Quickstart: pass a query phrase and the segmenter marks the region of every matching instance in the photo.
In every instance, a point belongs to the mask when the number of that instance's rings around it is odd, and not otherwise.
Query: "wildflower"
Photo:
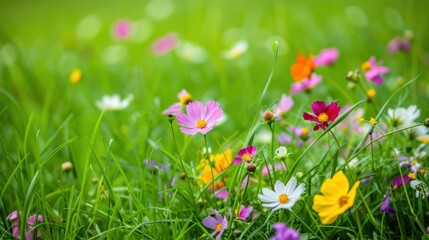
[[[332,178],[328,178],[322,185],[320,190],[323,195],[317,193],[314,197],[314,201],[312,207],[314,211],[316,211],[321,219],[322,224],[330,224],[334,222],[338,217],[340,215],[344,213],[353,206],[356,194],[357,188],[361,182],[359,181],[355,182],[349,191],[349,182],[347,178],[343,172],[339,170]]]
[[[347,75],[346,74],[346,79],[352,82],[353,83],[358,82],[360,79],[360,73],[358,69],[357,69],[353,71],[349,71]]]
[[[292,177],[286,185],[277,180],[274,187],[275,192],[267,188],[263,188],[262,191],[263,194],[258,194],[258,198],[263,202],[262,206],[265,207],[272,208],[272,212],[282,208],[290,210],[295,204],[304,191],[305,189],[305,184],[301,183],[297,188],[297,181],[295,177]]]
[[[222,56],[226,59],[233,59],[237,58],[242,55],[246,52],[248,48],[248,44],[247,41],[242,40],[240,41],[235,43],[229,50],[225,51],[222,52]]]
[[[389,195],[385,195],[381,206],[380,207],[380,211],[387,213],[390,215],[395,215],[395,208],[394,210],[391,206],[390,208],[390,197]]]
[[[303,115],[304,119],[318,123],[313,129],[315,131],[319,129],[320,128],[324,130],[325,130],[327,126],[337,118],[341,109],[336,102],[333,102],[326,106],[325,102],[321,101],[316,101],[312,103],[312,110],[315,115],[315,116],[305,113]]]
[[[228,199],[229,195],[229,192],[225,189],[221,189],[223,190],[220,190],[215,193],[215,197],[217,198],[224,199]]]
[[[372,101],[376,95],[376,91],[373,89],[369,89],[367,92],[367,101]]]
[[[71,83],[75,84],[79,82],[80,82],[82,75],[82,73],[80,69],[79,68],[75,68],[71,73],[69,79]]]
[[[133,95],[129,95],[128,97],[123,100],[121,100],[119,95],[115,94],[111,96],[105,95],[104,95],[101,100],[96,102],[96,106],[101,110],[106,111],[112,110],[111,111],[124,109],[124,108],[128,107],[129,103],[133,100]]]
[[[233,164],[238,164],[242,162],[244,162],[249,163],[253,158],[256,152],[256,147],[254,146],[249,146],[244,148],[243,148],[239,150],[237,154],[238,154],[239,157],[235,157],[233,160]]]
[[[275,150],[275,151],[277,158],[282,159],[286,159],[288,155],[288,152],[285,146],[280,146],[279,148]]]
[[[179,102],[173,104],[163,111],[162,114],[167,115],[171,115],[176,116],[182,109],[182,107],[186,105],[192,101],[192,95],[188,93],[185,89],[182,89],[178,94],[177,96],[179,100]]]
[[[420,162],[426,157],[428,153],[425,149],[425,144],[420,144],[414,151],[412,155],[410,156],[399,156],[398,159],[400,167],[404,167],[409,169],[412,173],[416,173],[420,170],[422,169],[422,165]]]
[[[389,72],[389,68],[387,67],[377,65],[375,61],[376,60],[374,56],[371,56],[370,59],[362,64],[362,68],[365,72],[365,77],[372,82],[376,84],[382,84],[383,82],[383,80],[380,75]]]
[[[223,233],[228,227],[228,222],[226,217],[223,217],[215,210],[214,209],[211,215],[207,217],[202,221],[203,225],[209,228],[214,230],[214,232],[210,235],[213,236],[217,234],[219,234],[216,236],[216,240],[220,240]]]
[[[393,109],[389,108],[388,110],[388,114],[391,124],[394,128],[404,128],[413,125],[416,119],[420,117],[420,113],[416,105],[411,105],[407,108],[397,108]]]
[[[214,185],[215,190],[221,189],[224,185],[222,179],[217,180],[212,184],[213,179],[216,179],[217,175],[218,175],[226,169],[228,168],[231,163],[232,159],[232,154],[231,149],[228,148],[222,153],[214,155],[212,153],[209,157],[209,161],[208,159],[203,159],[197,168],[203,168],[203,169],[199,178],[204,184],[209,184],[209,189]]]
[[[156,40],[152,47],[153,51],[156,55],[163,55],[167,53],[177,46],[178,40],[175,34],[173,33],[169,33],[164,36]]]
[[[37,223],[43,222],[44,220],[42,215],[34,214],[27,219],[27,225],[25,227],[26,240],[32,240],[33,238],[34,233],[33,232]],[[13,212],[7,216],[6,220],[12,221],[12,233],[15,237],[19,239],[21,238],[19,224],[19,211],[15,211]],[[36,232],[36,237],[41,237],[41,233],[39,229],[37,229]]]
[[[422,182],[418,180],[412,180],[410,183],[411,188],[415,189],[416,191],[416,196],[417,198],[422,197],[429,197],[429,188]]]
[[[291,136],[288,134],[283,132],[276,135],[276,137],[277,141],[282,145],[286,145],[284,144],[291,142]]]
[[[126,20],[118,20],[114,25],[114,29],[113,27],[115,37],[119,38],[120,39],[125,39],[129,37],[130,37],[132,30],[132,25],[130,21]]]
[[[221,108],[219,107],[219,103],[215,101],[211,101],[207,102],[205,108],[201,102],[195,101],[197,102],[192,102],[187,105],[186,108],[188,115],[181,112],[177,114],[178,124],[182,125],[181,131],[186,134],[190,135],[194,135],[197,133],[205,134],[211,130],[222,116],[223,112]]]
[[[286,95],[287,94],[282,94],[282,96],[280,102],[278,106],[276,105],[273,106],[274,116],[275,119],[281,119],[286,116],[286,112],[289,111],[294,104],[294,103],[291,97]]]
[[[401,37],[394,37],[394,38],[390,40],[387,46],[387,49],[390,54],[393,54],[399,51],[407,52],[410,50],[411,46],[410,41],[409,43],[408,39]]]
[[[364,123],[365,119],[366,118],[360,117],[356,117],[356,120],[360,122],[360,123]]]
[[[299,93],[304,91],[306,92],[310,92],[312,88],[318,84],[322,81],[322,77],[314,73],[311,76],[311,77],[305,79],[299,82],[292,84],[290,93],[291,95]]]
[[[314,57],[314,64],[317,66],[324,66],[333,64],[338,58],[339,56],[339,50],[336,48],[330,48],[328,49],[323,49],[319,54],[319,55]]]
[[[176,49],[176,52],[179,57],[185,61],[191,63],[198,64],[204,62],[207,58],[207,54],[205,49],[197,45],[192,43],[187,42],[185,43],[180,43]]]
[[[403,175],[405,176],[398,175],[400,176],[395,177],[393,187],[393,189],[391,190],[395,191],[403,185],[411,181],[411,178],[407,175]]]
[[[285,170],[287,169],[286,166],[284,162],[279,162],[281,163],[275,163],[272,165],[264,166],[261,171],[261,175],[264,176],[268,176],[269,172],[273,171],[273,169],[278,170]]]
[[[246,207],[243,205],[242,204],[238,210],[237,208],[234,212],[234,215],[235,217],[244,221],[248,218],[253,210],[253,208],[250,204],[248,207]]]
[[[273,229],[275,230],[276,234],[269,239],[272,240],[299,240],[300,238],[300,233],[295,230],[291,228],[290,228],[285,224],[281,222],[280,222],[273,224]]]
[[[73,169],[73,164],[69,161],[62,163],[62,169],[63,171],[67,171]]]
[[[263,116],[264,121],[269,122],[273,121],[275,116],[275,114],[273,112],[269,111],[268,111],[264,113]]]
[[[375,118],[371,117],[369,121],[371,125],[373,125],[377,124],[377,120]]]
[[[296,63],[294,63],[291,67],[291,73],[294,80],[294,81],[299,82],[304,80],[310,77],[313,71],[316,66],[314,63],[313,55],[309,55],[308,59],[301,55],[299,55],[296,59]]]

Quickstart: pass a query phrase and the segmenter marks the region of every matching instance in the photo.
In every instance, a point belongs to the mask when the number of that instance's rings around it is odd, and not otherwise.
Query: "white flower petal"
[[[274,189],[276,193],[284,193],[285,186],[281,181],[277,180],[275,184]]]
[[[297,181],[295,177],[292,177],[288,182],[286,185],[283,193],[286,193],[287,195],[291,195],[295,188],[297,184]]]
[[[277,199],[279,194],[267,188],[263,188],[262,191],[265,196],[269,196],[269,197]]]

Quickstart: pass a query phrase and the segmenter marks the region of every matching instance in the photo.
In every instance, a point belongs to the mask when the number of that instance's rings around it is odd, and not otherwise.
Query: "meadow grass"
[[[203,222],[216,210],[228,224],[223,226],[222,239],[268,239],[276,234],[273,224],[281,222],[300,233],[301,239],[429,239],[428,164],[429,65],[427,40],[429,36],[425,1],[313,1],[297,2],[273,0],[262,3],[254,1],[153,1],[120,3],[113,1],[84,3],[47,1],[39,3],[2,1],[0,8],[0,239],[15,239],[17,232],[32,239],[40,231],[40,239],[207,239],[214,232]],[[184,88],[191,94],[193,102],[217,100],[225,118],[206,134],[185,135],[176,116],[162,115],[163,111],[178,100],[177,95]],[[342,171],[348,178],[347,189],[359,180],[354,203],[332,223],[323,223],[314,205],[324,182]],[[309,91],[291,95],[291,67],[298,55],[318,55],[321,49],[336,47],[341,54],[334,64],[314,69],[324,79]],[[262,206],[261,194],[264,188],[275,189],[277,180],[286,183],[294,178],[306,187],[291,209],[272,210]],[[314,123],[303,119],[303,112],[311,113],[314,101],[335,102],[342,108],[340,114],[322,130],[313,131]],[[375,84],[367,79],[360,66],[372,56],[389,69],[382,84]],[[97,104],[103,96],[117,94],[130,102],[117,109],[100,109]],[[292,97],[294,105],[275,119],[268,119],[264,114],[280,104],[282,93]],[[173,33],[179,43],[165,53],[154,52],[153,45],[168,33]],[[385,48],[393,37],[409,38],[411,49],[390,54]],[[257,147],[251,163],[231,164],[239,150],[250,145]],[[119,19],[132,24],[133,33],[122,38],[112,29]],[[204,49],[199,55],[180,55],[185,42]],[[241,52],[232,52],[230,58],[224,57],[226,51],[242,39],[249,46]],[[242,205],[254,207],[249,217],[240,220],[236,214]],[[35,214],[43,216],[43,222],[30,223],[29,218]],[[357,69],[359,78],[346,80],[347,73]],[[74,83],[70,79],[75,68],[82,72]],[[278,150],[283,145],[287,150],[287,157],[280,156]],[[20,213],[14,221],[7,218],[14,210]],[[307,128],[308,133],[295,131],[291,128]],[[370,88],[376,91],[375,97],[367,95]],[[386,195],[390,198],[389,208],[384,204]],[[255,171],[249,171],[249,164],[254,164]],[[220,198],[219,193],[226,193],[228,198]],[[69,169],[62,165],[67,162],[72,165]],[[361,124],[356,117],[364,117]]]

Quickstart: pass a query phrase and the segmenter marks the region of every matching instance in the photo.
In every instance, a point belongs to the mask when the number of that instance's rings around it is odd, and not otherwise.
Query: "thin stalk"
[[[210,171],[211,169],[212,181],[212,192],[214,196],[215,187],[215,183],[214,180],[215,182],[213,168],[214,167],[216,166],[212,166],[212,163],[210,161],[208,150],[209,149],[208,146],[207,138],[205,134],[203,134],[206,147],[206,151],[205,158],[209,161]]]

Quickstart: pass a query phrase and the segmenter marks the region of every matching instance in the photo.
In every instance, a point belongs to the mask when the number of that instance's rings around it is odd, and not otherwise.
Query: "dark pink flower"
[[[405,175],[403,176],[400,175],[398,176],[394,179],[394,183],[393,187],[395,191],[397,189],[399,188],[403,185],[411,181],[412,179],[407,175]]]
[[[333,64],[338,58],[339,56],[339,50],[336,48],[330,48],[328,49],[323,49],[319,54],[319,55],[314,57],[314,64],[317,66],[324,66]]]
[[[280,222],[273,224],[273,229],[275,230],[276,234],[269,239],[272,240],[299,240],[300,238],[300,233],[295,230],[291,228],[290,228],[285,224],[281,222]]]
[[[235,216],[236,217],[244,221],[248,218],[253,210],[253,208],[250,204],[247,208],[243,205],[242,206],[241,204],[240,209],[238,209],[234,212]]]
[[[325,130],[327,126],[337,118],[341,109],[341,107],[335,102],[330,103],[327,107],[324,101],[314,101],[311,106],[314,114],[315,115],[311,115],[305,112],[302,117],[306,120],[312,121],[318,123],[313,129],[315,131],[319,129],[320,128],[324,130]]]
[[[168,34],[156,40],[154,44],[153,45],[153,52],[157,55],[163,55],[167,53],[175,47],[177,46],[178,40],[175,34],[171,33]]]
[[[114,31],[115,37],[119,38],[120,39],[124,39],[128,38],[131,34],[132,30],[132,24],[127,20],[118,20],[114,25]]]
[[[244,162],[249,163],[253,158],[256,152],[256,147],[254,146],[250,146],[243,148],[238,151],[238,157],[235,157],[233,160],[233,164],[238,164]]]
[[[221,199],[227,199],[229,195],[229,193],[227,189],[222,189],[224,190],[219,190],[219,191],[215,193],[215,197]]]
[[[389,41],[389,42],[387,46],[388,52],[391,54],[393,54],[400,50],[406,52],[408,52],[409,51],[411,47],[410,43],[407,39],[400,37],[396,37]]]
[[[44,221],[43,217],[44,216],[35,214],[31,216],[27,219],[27,222],[29,224],[25,226],[26,240],[32,240],[34,235],[33,230],[34,232],[34,226],[35,226],[39,223]],[[19,227],[19,211],[15,211],[13,212],[7,216],[6,220],[12,221],[12,233],[16,238],[20,239],[21,237]],[[37,228],[35,236],[37,237],[41,237],[41,232]]]
[[[375,84],[382,84],[383,82],[383,80],[381,76],[379,75],[387,73],[390,71],[388,67],[380,66],[376,63],[376,60],[374,56],[371,56],[370,59],[362,64],[362,68],[365,72],[365,77],[369,80]]]
[[[220,240],[223,233],[228,227],[228,222],[226,217],[223,217],[215,210],[214,209],[211,215],[207,217],[202,221],[203,225],[209,228],[214,230],[214,232],[210,235],[213,236],[217,234],[219,234],[216,236],[216,240]]]
[[[314,73],[313,73],[310,78],[307,78],[300,82],[295,82],[297,83],[292,84],[290,93],[291,95],[299,93],[304,91],[308,92],[311,91],[312,88],[322,81],[322,77]]]
[[[219,107],[219,103],[215,101],[208,101],[205,107],[201,102],[196,101],[189,103],[186,107],[187,115],[181,112],[177,115],[178,124],[182,126],[181,131],[186,134],[190,135],[194,135],[197,133],[205,134],[211,130],[223,115],[223,110]]]

